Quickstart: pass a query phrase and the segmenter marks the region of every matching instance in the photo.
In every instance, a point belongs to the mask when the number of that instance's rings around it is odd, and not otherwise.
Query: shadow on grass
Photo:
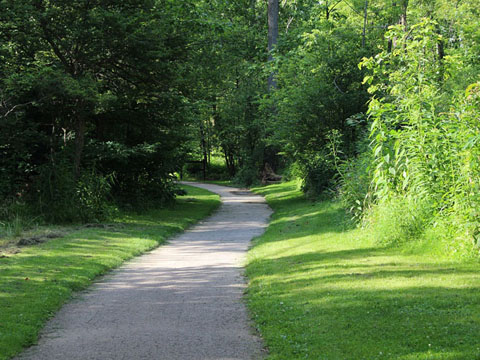
[[[275,211],[269,227],[266,231],[265,236],[266,241],[270,242],[296,239],[314,235],[318,236],[329,233],[344,233],[355,229],[355,225],[349,220],[345,211],[339,204],[324,202],[313,203],[302,199],[295,198],[282,200],[282,205],[274,207]],[[295,212],[292,215],[291,208],[295,208]]]
[[[308,254],[253,262],[249,267],[249,274],[262,274],[261,278],[251,277],[249,301],[260,327],[265,326],[264,336],[279,359],[302,358],[308,354],[308,358],[331,359],[480,359],[478,336],[480,329],[480,277],[478,266],[469,266],[425,263],[413,264],[390,262],[385,251],[369,248]],[[385,262],[369,264],[357,261],[379,257]],[[283,341],[279,334],[287,334]],[[284,341],[294,345],[285,347]],[[268,328],[276,330],[269,333]]]
[[[310,336],[316,340],[309,343],[307,353],[319,355],[324,354],[326,358],[344,359],[407,358],[413,354],[418,358],[441,359],[443,354],[457,354],[445,358],[466,359],[479,359],[478,338],[480,327],[478,310],[480,303],[478,296],[478,287],[474,289],[457,289],[438,286],[423,286],[398,289],[368,290],[345,284],[343,289],[327,287],[320,291],[301,290],[294,295],[285,293],[282,297],[284,317],[288,319],[283,332],[292,334],[290,341],[306,344],[303,339]],[[295,319],[302,321],[302,315],[307,317],[309,313],[317,314],[302,323],[296,323]],[[288,330],[293,320],[296,329],[295,333]],[[303,312],[289,310],[289,308],[303,309]],[[320,336],[311,333],[316,331]]]
[[[250,190],[260,195],[267,197],[271,195],[274,195],[274,200],[278,200],[288,198],[294,196],[293,193],[297,192],[299,193],[294,195],[300,194],[299,188],[297,182],[292,182],[288,183],[284,183],[266,186],[255,187]]]
[[[362,239],[364,230],[355,229],[345,222],[345,214],[339,206],[328,202],[311,204],[293,189],[286,193],[285,187],[269,188],[272,199],[278,191],[280,195],[272,205],[276,212],[268,231],[254,243],[258,249],[247,267],[247,274],[250,279],[248,298],[249,306],[269,348],[271,359],[298,359],[302,358],[327,359],[480,359],[480,347],[478,337],[480,330],[480,263],[463,263],[437,259],[427,255],[415,256],[402,254],[398,249],[383,247]]]

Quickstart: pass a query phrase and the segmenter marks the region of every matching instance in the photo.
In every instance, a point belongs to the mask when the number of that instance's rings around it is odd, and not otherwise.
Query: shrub
[[[459,249],[468,249],[478,242],[480,231],[480,199],[479,192],[480,170],[480,140],[478,123],[480,98],[480,84],[476,82],[468,86],[464,83],[476,80],[464,78],[465,59],[452,48],[452,54],[445,56],[438,53],[439,46],[444,40],[440,34],[438,24],[425,18],[421,23],[412,26],[407,37],[400,26],[392,27],[386,36],[399,41],[394,49],[384,51],[373,58],[365,59],[363,63],[371,72],[364,80],[371,85],[369,90],[373,95],[369,105],[369,113],[372,123],[370,136],[372,149],[372,187],[377,203],[368,215],[369,220],[377,230],[379,240],[386,243],[400,243],[423,236],[425,229],[434,224],[452,224],[446,227],[451,237],[450,243]],[[458,90],[463,85],[467,90]]]
[[[116,209],[111,203],[109,198],[114,176],[105,176],[98,174],[94,169],[89,172],[82,175],[76,185],[76,193],[78,200],[78,207],[80,219],[85,222],[92,221],[100,221],[112,217],[116,211]]]
[[[302,189],[309,198],[315,198],[325,194],[329,190],[333,188],[336,171],[329,155],[319,152],[304,162],[301,166],[302,177],[303,179]]]
[[[371,156],[371,152],[368,151],[361,154],[357,157],[346,161],[340,165],[341,171],[338,182],[338,195],[341,202],[351,216],[352,220],[356,222],[361,221],[364,215],[368,210],[372,204],[373,200],[372,179],[370,168]]]
[[[175,182],[176,178],[172,175],[178,168],[179,161],[175,154],[168,157],[161,144],[142,144],[131,146],[116,142],[98,143],[90,149],[91,153],[96,148],[99,155],[97,161],[99,170],[105,174],[115,174],[115,180],[112,184],[111,193],[116,202],[125,207],[141,210],[154,206],[162,206],[173,202],[175,198]]]
[[[73,172],[72,168],[66,160],[60,159],[54,163],[50,163],[42,166],[33,187],[29,197],[29,201],[32,205],[35,213],[40,214],[46,221],[58,223],[102,221],[110,216],[114,208],[109,204],[108,199],[111,187],[112,177],[103,176],[94,170],[87,172],[80,176],[77,180]]]
[[[367,226],[371,228],[373,234],[377,242],[387,245],[400,245],[412,240],[418,240],[432,223],[434,214],[432,204],[427,201],[419,200],[412,197],[402,197],[398,196],[382,201],[371,208],[365,219]]]
[[[245,165],[239,169],[236,174],[233,180],[234,183],[240,184],[249,187],[255,184],[259,184],[259,173],[258,169],[252,166],[246,165]]]

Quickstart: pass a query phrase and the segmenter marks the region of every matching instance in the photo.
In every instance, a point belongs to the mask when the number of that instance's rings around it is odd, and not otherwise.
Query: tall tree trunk
[[[207,148],[206,134],[204,124],[202,120],[201,122],[200,129],[201,139],[201,143],[203,158],[202,162],[203,164],[203,179],[205,182],[206,178],[207,166],[208,161]]]
[[[224,153],[225,160],[227,168],[231,177],[235,176],[236,172],[235,161],[232,151],[230,151],[225,145],[223,146],[222,146]]]
[[[76,178],[78,178],[80,174],[80,169],[85,140],[86,123],[84,117],[79,114],[77,115],[74,127],[75,133],[75,142],[74,165],[74,173]]]
[[[269,61],[273,61],[272,51],[278,42],[278,32],[279,4],[279,0],[268,0],[268,47],[269,55],[268,57]],[[275,78],[275,74],[273,71],[268,78],[268,87],[269,91],[276,88],[277,86]]]

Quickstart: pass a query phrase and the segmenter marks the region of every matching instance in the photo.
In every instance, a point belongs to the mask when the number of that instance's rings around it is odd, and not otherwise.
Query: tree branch
[[[336,78],[334,78],[333,82],[335,86],[340,93],[345,94],[345,92],[341,90],[339,86],[337,85]]]
[[[74,74],[74,69],[71,63],[65,56],[60,49],[53,39],[51,33],[46,24],[44,19],[40,19],[40,25],[43,31],[45,39],[48,42],[55,54],[63,64],[69,70],[71,74]]]
[[[29,105],[33,103],[33,101],[28,102],[23,104],[18,104],[14,106],[3,115],[0,116],[4,118],[5,118],[14,111],[18,108],[20,107]]]

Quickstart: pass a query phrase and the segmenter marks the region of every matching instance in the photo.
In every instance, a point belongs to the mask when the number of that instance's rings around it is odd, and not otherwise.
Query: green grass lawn
[[[119,265],[126,260],[164,243],[167,238],[210,214],[220,203],[218,196],[201,189],[185,186],[188,194],[179,198],[174,208],[154,210],[142,215],[123,215],[117,219],[112,229],[84,229],[71,232],[66,237],[54,239],[40,245],[23,247],[19,253],[0,258],[0,359],[6,359],[18,353],[23,348],[35,343],[39,331],[45,323],[75,291],[86,288],[96,277]]]
[[[339,205],[332,202],[311,202],[304,199],[294,182],[254,189],[258,193],[265,195],[275,213],[266,234],[255,240],[248,257],[247,274],[250,282],[247,296],[248,306],[269,351],[269,359],[463,359],[467,360],[480,359],[480,263],[455,261],[425,252],[419,255],[401,248],[381,248],[366,230],[350,227]]]

